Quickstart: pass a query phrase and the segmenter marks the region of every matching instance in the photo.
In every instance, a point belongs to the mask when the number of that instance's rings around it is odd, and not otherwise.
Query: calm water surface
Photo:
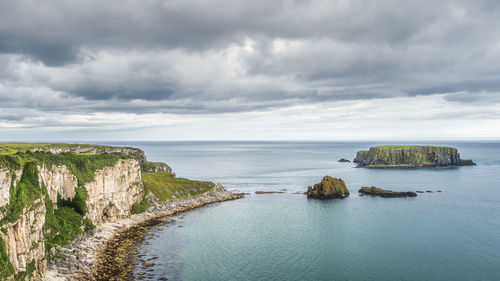
[[[500,280],[500,143],[487,142],[483,143],[462,142],[432,143],[457,147],[464,159],[473,159],[479,165],[472,167],[402,170],[364,169],[354,168],[353,164],[336,162],[341,158],[353,159],[357,151],[380,143],[302,142],[148,142],[144,143],[122,143],[144,149],[150,161],[163,161],[168,163],[180,177],[221,182],[227,189],[253,193],[244,199],[211,205],[173,218],[175,222],[152,229],[154,236],[141,245],[141,251],[149,257],[158,257],[148,276],[154,280],[164,276],[171,280]],[[325,174],[344,179],[351,193],[350,198],[327,201],[309,200],[305,196],[293,193],[319,181]],[[396,198],[390,199],[358,196],[357,190],[368,184],[399,191],[433,190],[433,193],[418,194],[418,198]],[[286,194],[254,195],[255,190],[284,190]],[[136,272],[146,270],[138,266]]]

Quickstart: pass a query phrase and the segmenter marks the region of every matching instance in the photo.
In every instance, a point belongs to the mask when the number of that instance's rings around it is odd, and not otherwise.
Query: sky
[[[249,1],[231,0],[110,0],[106,1],[28,0],[0,0],[0,141],[169,140],[477,140],[500,139],[500,1],[372,0]]]

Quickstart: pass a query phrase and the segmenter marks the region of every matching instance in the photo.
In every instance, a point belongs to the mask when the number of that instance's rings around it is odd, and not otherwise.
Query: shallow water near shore
[[[119,143],[144,149],[149,160],[167,162],[180,177],[220,182],[229,190],[252,193],[244,199],[215,204],[174,217],[175,222],[167,225],[152,227],[150,236],[139,246],[145,260],[155,256],[154,265],[145,269],[138,266],[134,272],[149,271],[145,277],[155,280],[164,276],[171,280],[477,280],[500,280],[500,142],[417,142],[421,144],[445,145],[457,147],[463,158],[473,160],[479,165],[470,167],[413,169],[360,169],[349,163],[337,163],[340,158],[353,159],[357,151],[382,143],[370,142],[145,142],[141,143]],[[307,186],[318,182],[325,175],[344,178],[351,194],[349,198],[342,200],[314,200],[293,192],[306,190]],[[433,190],[433,193],[419,193],[417,198],[382,198],[358,195],[357,190],[367,184],[397,191]],[[283,194],[253,194],[258,190],[286,190]]]

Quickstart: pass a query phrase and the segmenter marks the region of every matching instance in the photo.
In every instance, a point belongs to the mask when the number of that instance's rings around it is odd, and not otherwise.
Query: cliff
[[[389,145],[387,146],[380,146],[372,147],[367,151],[359,151],[356,156],[353,162],[358,164],[358,167],[378,167],[382,168],[403,167],[427,167],[450,166],[456,166],[475,165],[475,163],[470,160],[461,159],[457,149],[456,148],[439,146],[409,145]]]
[[[62,246],[67,245],[85,233],[91,233],[95,226],[129,217],[133,213],[142,213],[153,203],[184,196],[196,195],[200,192],[206,192],[208,187],[213,188],[213,184],[201,184],[185,179],[177,179],[170,168],[165,163],[148,163],[142,150],[133,148],[75,144],[34,144],[10,143],[0,145],[0,280],[37,280],[45,275],[48,264],[63,257]],[[145,174],[156,179],[155,190],[150,190],[144,186],[141,167],[146,170]],[[168,191],[168,184],[174,184],[178,191]],[[166,193],[170,195],[163,198],[154,194]]]
[[[322,199],[333,198],[345,198],[349,196],[349,192],[343,180],[339,178],[333,178],[329,176],[324,176],[320,183],[315,184],[313,187],[309,186],[307,192],[308,198],[318,198]]]

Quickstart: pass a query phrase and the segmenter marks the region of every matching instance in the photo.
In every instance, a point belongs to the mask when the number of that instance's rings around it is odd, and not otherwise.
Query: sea
[[[294,142],[237,141],[196,142],[146,142],[102,143],[138,147],[145,151],[149,161],[162,161],[168,163],[179,177],[217,182],[230,191],[249,193],[244,199],[214,204],[167,219],[165,225],[153,227],[149,236],[139,246],[144,260],[154,259],[154,266],[145,268],[139,264],[133,272],[146,272],[138,279],[155,280],[164,277],[170,280],[456,280],[500,280],[500,142],[443,141],[397,142]],[[338,163],[339,158],[353,160],[357,151],[384,144],[425,144],[457,147],[463,159],[472,159],[478,165],[447,168],[394,169],[376,169],[356,168],[354,163]],[[324,200],[308,199],[303,193],[308,186],[319,182],[326,175],[343,179],[350,192],[349,198]],[[416,198],[384,198],[359,195],[357,191],[363,186],[375,186],[396,191],[432,191],[418,194]],[[281,194],[254,194],[257,190],[285,192]]]

